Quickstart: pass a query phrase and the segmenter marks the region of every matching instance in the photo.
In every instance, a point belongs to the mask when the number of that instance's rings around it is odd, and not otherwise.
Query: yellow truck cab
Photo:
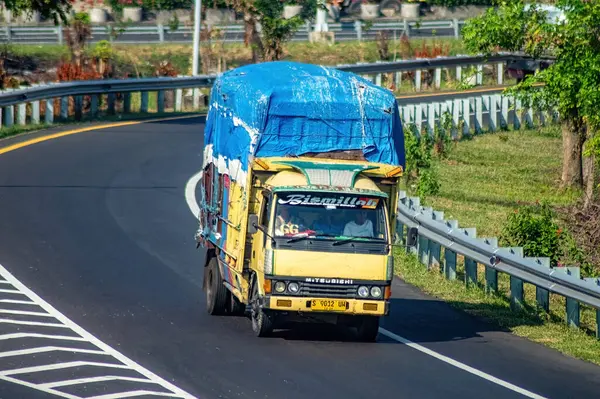
[[[395,228],[398,185],[404,166],[404,140],[395,98],[390,92],[352,74],[318,66],[284,62],[275,62],[242,67],[220,76],[213,88],[205,133],[204,163],[201,189],[198,242],[206,251],[204,282],[209,314],[249,312],[255,334],[262,337],[288,322],[327,322],[356,327],[360,340],[376,340],[380,317],[388,314],[393,274],[392,246]]]

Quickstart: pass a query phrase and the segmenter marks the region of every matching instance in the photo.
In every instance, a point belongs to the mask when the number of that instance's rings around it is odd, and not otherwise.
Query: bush
[[[444,6],[449,7],[453,7],[473,5],[478,6],[491,6],[496,4],[496,0],[427,0],[428,5]]]
[[[500,240],[505,242],[501,245],[516,247],[523,247],[525,256],[536,257],[549,257],[553,265],[557,264],[561,256],[561,240],[563,232],[555,220],[555,214],[551,207],[545,203],[537,203],[534,205],[527,205],[521,207],[508,216],[506,225],[504,226]]]

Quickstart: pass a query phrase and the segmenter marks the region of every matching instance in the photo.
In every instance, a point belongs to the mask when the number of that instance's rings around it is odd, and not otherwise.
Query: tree
[[[556,107],[561,118],[563,143],[562,187],[580,187],[586,184],[586,201],[591,200],[595,184],[595,155],[600,154],[600,140],[596,135],[600,122],[600,16],[600,2],[584,0],[557,0],[555,6],[564,12],[565,20],[550,20],[546,12],[535,6],[525,7],[523,0],[499,1],[499,7],[488,9],[486,13],[467,22],[463,30],[464,41],[469,51],[476,53],[491,54],[500,50],[509,51],[522,51],[531,56],[552,55],[556,59],[548,68],[530,76],[509,91],[529,105],[534,104],[541,107]],[[587,158],[583,160],[584,148]]]
[[[26,14],[37,11],[44,18],[48,18],[53,20],[56,25],[60,22],[67,23],[68,19],[68,15],[72,7],[72,0],[4,0],[4,5],[6,9],[10,11],[16,16],[26,13]]]
[[[285,20],[282,15],[286,2],[278,0],[225,0],[227,4],[238,12],[244,14],[245,28],[245,44],[252,46],[254,63],[260,59],[264,61],[272,61],[281,59],[283,55],[283,46],[308,19],[312,21],[315,17],[318,7],[324,7],[321,0],[298,0],[294,2],[302,6],[301,14]],[[259,22],[262,29],[262,38],[257,29]]]

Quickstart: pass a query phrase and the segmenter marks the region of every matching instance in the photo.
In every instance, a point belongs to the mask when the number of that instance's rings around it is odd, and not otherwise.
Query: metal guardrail
[[[465,21],[455,19],[451,20],[413,21],[403,20],[381,22],[377,21],[370,25],[361,21],[334,23],[328,24],[329,31],[333,32],[337,41],[374,40],[378,32],[385,31],[399,37],[403,34],[413,37],[450,37],[459,38],[461,29]],[[97,42],[101,40],[109,40],[118,43],[191,43],[193,39],[193,30],[191,26],[181,26],[173,30],[169,27],[162,24],[152,25],[146,24],[115,28],[111,25],[96,25],[92,27],[91,42]],[[64,39],[64,28],[60,26],[16,26],[8,25],[0,28],[0,42],[8,42],[22,44],[62,44]],[[212,25],[223,33],[223,41],[227,43],[238,43],[243,42],[244,34],[244,24]],[[313,24],[307,23],[304,27],[298,30],[293,37],[291,41],[308,41],[310,33],[314,30]]]
[[[429,267],[438,266],[448,279],[456,279],[457,255],[462,255],[464,259],[466,284],[478,284],[477,264],[485,265],[485,282],[487,291],[498,291],[498,271],[510,275],[511,305],[515,310],[524,305],[523,282],[533,284],[536,288],[536,302],[544,311],[549,312],[549,292],[566,297],[566,306],[567,322],[570,326],[578,327],[580,323],[580,302],[596,309],[597,336],[600,337],[600,279],[594,278],[580,279],[579,267],[558,267],[551,265],[550,258],[523,257],[523,248],[511,248],[499,247],[497,238],[477,238],[476,228],[461,228],[456,220],[444,220],[444,213],[420,205],[419,197],[408,197],[402,191],[398,207],[398,225],[397,232],[399,241],[404,241],[411,227],[417,229],[417,247],[409,249],[418,255],[419,261]]]

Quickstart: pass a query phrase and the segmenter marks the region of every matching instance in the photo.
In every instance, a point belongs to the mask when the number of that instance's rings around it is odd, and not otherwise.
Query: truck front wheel
[[[216,257],[212,257],[209,262],[205,275],[207,281],[205,282],[206,290],[207,310],[210,315],[221,315],[225,313],[227,308],[227,297],[229,292],[223,284],[222,278],[220,274]]]
[[[252,328],[254,332],[257,337],[264,337],[270,335],[273,330],[273,319],[271,315],[261,308],[259,301],[259,296],[257,282],[255,281],[253,285],[253,292],[251,304],[251,312]]]
[[[362,318],[357,328],[358,336],[359,340],[365,342],[375,342],[377,338],[379,327],[379,317],[367,316]]]

